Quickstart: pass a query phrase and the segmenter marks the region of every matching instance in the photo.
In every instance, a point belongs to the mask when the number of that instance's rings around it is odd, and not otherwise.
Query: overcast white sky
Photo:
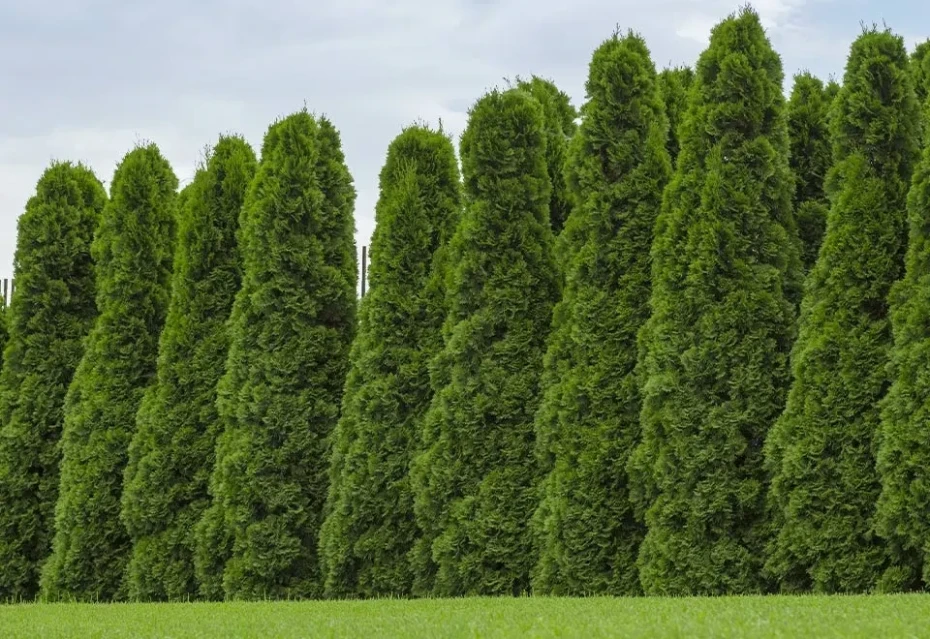
[[[182,184],[190,180],[203,149],[222,132],[243,133],[258,153],[265,130],[273,120],[303,107],[330,117],[341,132],[345,153],[357,187],[356,226],[359,246],[369,243],[378,176],[387,146],[404,125],[420,119],[435,125],[440,117],[457,142],[471,103],[505,78],[537,74],[551,78],[581,105],[590,53],[617,27],[639,31],[646,39],[657,67],[693,63],[706,44],[711,26],[739,7],[743,0],[344,0],[338,2],[286,0],[0,0],[0,277],[11,277],[17,220],[40,175],[53,158],[87,162],[108,187],[117,161],[138,141],[154,140],[171,162]],[[805,68],[826,79],[831,73],[841,78],[849,45],[861,30],[860,21],[885,23],[906,38],[909,48],[930,34],[930,2],[916,0],[754,0],[785,65],[786,78]]]

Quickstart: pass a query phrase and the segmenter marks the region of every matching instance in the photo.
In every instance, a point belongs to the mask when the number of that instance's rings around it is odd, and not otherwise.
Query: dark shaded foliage
[[[802,246],[802,260],[806,272],[815,263],[826,225],[829,203],[824,190],[826,175],[832,164],[832,154],[829,127],[829,116],[832,99],[822,81],[809,73],[805,72],[796,75],[787,108],[790,145],[790,165],[795,177],[794,210]]]
[[[669,132],[667,138],[666,147],[674,168],[680,149],[679,127],[687,109],[688,93],[694,79],[694,70],[687,66],[663,69],[658,76],[658,85],[665,107],[665,111],[669,124]]]
[[[533,75],[529,80],[519,80],[515,86],[529,93],[539,102],[542,107],[546,137],[546,159],[551,188],[549,214],[552,231],[557,235],[561,232],[570,214],[572,207],[571,196],[565,178],[565,166],[570,141],[577,129],[576,119],[578,114],[568,95],[559,89],[552,81]]]

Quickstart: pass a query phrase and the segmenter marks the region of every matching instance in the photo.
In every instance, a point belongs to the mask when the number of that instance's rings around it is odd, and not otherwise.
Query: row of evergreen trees
[[[16,296],[0,322],[0,528],[0,597],[7,599],[150,600],[484,594],[728,594],[753,592],[902,590],[930,586],[930,455],[924,405],[930,386],[930,139],[920,106],[930,91],[930,41],[909,57],[900,36],[869,28],[853,43],[842,85],[799,73],[789,100],[782,94],[783,68],[754,11],[747,8],[717,24],[696,66],[656,71],[644,39],[632,32],[607,38],[593,54],[580,114],[551,82],[535,77],[485,94],[472,107],[458,153],[444,131],[412,124],[390,144],[380,178],[368,295],[358,305],[353,185],[333,123],[302,110],[272,124],[259,155],[239,136],[222,136],[184,190],[155,145],[139,146],[122,158],[108,193],[85,166],[58,162],[45,172],[19,223]]]

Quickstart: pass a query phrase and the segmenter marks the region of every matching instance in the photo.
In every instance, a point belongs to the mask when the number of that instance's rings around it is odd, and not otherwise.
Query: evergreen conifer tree
[[[452,270],[447,278],[449,311],[443,328],[444,346],[433,367],[430,381],[435,393],[423,425],[423,452],[414,462],[415,513],[423,535],[416,551],[429,561],[417,562],[417,586],[439,595],[519,593],[528,590],[533,558],[529,521],[537,502],[537,474],[533,456],[533,417],[539,402],[539,376],[553,306],[559,295],[559,271],[553,256],[553,235],[548,221],[549,185],[543,110],[534,98],[518,88],[489,91],[472,108],[460,145],[467,205],[450,247]]]
[[[408,553],[418,532],[413,517],[413,497],[408,474],[412,451],[418,447],[419,429],[431,397],[428,364],[442,345],[440,329],[445,316],[440,261],[460,215],[460,180],[454,145],[444,133],[419,125],[406,128],[389,146],[386,162],[380,174],[380,196],[376,210],[376,227],[371,242],[370,288],[360,305],[360,329],[353,346],[341,417],[335,434],[327,517],[321,531],[321,554],[327,596],[384,596],[409,594],[413,583]]]
[[[123,472],[141,396],[154,377],[158,343],[168,303],[175,229],[177,177],[154,143],[127,152],[114,174],[110,199],[104,209],[92,249],[96,272],[96,303],[98,315],[86,341],[85,350],[65,397],[61,474],[51,557],[42,568],[41,591],[49,599],[106,600],[125,597],[122,581],[131,543],[119,517]]]
[[[926,438],[928,401],[930,397],[930,333],[926,320],[930,311],[930,174],[930,145],[925,145],[921,161],[914,173],[908,199],[909,239],[904,278],[893,285],[889,300],[894,341],[891,353],[891,386],[881,405],[881,420],[878,440],[877,467],[882,489],[877,504],[876,529],[889,544],[891,563],[880,584],[886,590],[908,589],[930,586],[930,441]]]
[[[90,247],[107,197],[104,187],[88,167],[67,162],[55,162],[43,174],[19,221],[15,265],[18,289],[8,312],[10,341],[0,379],[0,508],[0,599],[28,600],[37,596],[40,566],[49,554],[58,490],[61,439],[65,393],[83,353],[83,341],[96,318],[94,268]]]
[[[237,236],[241,206],[257,164],[253,149],[239,136],[222,136],[184,193],[172,279],[172,294],[159,346],[157,381],[147,394],[129,450],[122,501],[122,517],[134,544],[128,571],[128,597],[145,600],[183,600],[198,595],[193,564],[194,528],[208,505],[207,483],[213,464],[217,434],[216,387],[224,368],[228,348],[227,321],[241,278]]]
[[[242,286],[234,301],[230,323],[230,348],[225,371],[218,387],[218,412],[224,431],[219,440],[210,491],[214,501],[197,533],[204,595],[215,596],[221,582],[225,597],[233,599],[318,597],[323,591],[317,549],[328,482],[329,437],[338,419],[348,365],[349,348],[356,330],[357,264],[354,230],[355,189],[343,156],[339,134],[329,120],[301,110],[271,125],[264,139],[260,164],[243,206],[240,252],[243,258]]]
[[[553,233],[558,235],[566,223],[572,208],[571,197],[565,177],[565,165],[570,141],[577,129],[576,119],[578,114],[568,95],[559,89],[552,81],[533,75],[529,80],[521,79],[516,84],[516,88],[523,89],[535,98],[542,106],[546,139],[546,159],[551,188],[549,210],[550,223]]]
[[[649,315],[651,234],[671,168],[666,143],[668,120],[650,54],[642,37],[632,33],[607,39],[594,53],[590,66],[583,117],[568,164],[577,204],[562,236],[570,244],[565,293],[557,308],[545,361],[542,405],[536,417],[537,441],[549,472],[534,525],[541,537],[541,555],[533,582],[533,592],[564,595],[599,594],[630,595],[640,592],[636,556],[644,531],[632,514],[627,487],[626,461],[639,436],[639,395],[635,373],[637,332]]]
[[[771,491],[776,533],[769,550],[767,569],[784,591],[861,592],[873,587],[885,564],[885,549],[873,531],[874,509],[881,488],[875,468],[875,438],[879,423],[879,404],[890,382],[887,367],[892,339],[888,308],[889,288],[903,275],[907,236],[906,199],[911,172],[918,157],[918,107],[907,66],[906,52],[901,37],[872,27],[853,42],[831,123],[835,163],[826,180],[831,203],[826,234],[815,266],[810,273],[801,312],[800,333],[792,354],[793,381],[785,410],[770,435],[766,455],[773,476]]]
[[[911,55],[909,64],[916,94],[918,100],[921,104],[925,104],[930,98],[930,38],[917,46]]]
[[[648,595],[749,593],[761,590],[765,481],[761,453],[765,434],[781,410],[788,380],[788,358],[796,321],[792,296],[799,295],[802,276],[791,206],[791,183],[781,61],[769,44],[757,14],[747,6],[714,27],[708,48],[700,56],[681,133],[681,152],[657,222],[653,250],[651,316],[642,331],[642,439],[630,460],[631,494],[638,514],[645,517],[647,530],[638,559],[641,584]]]
[[[658,84],[665,107],[665,112],[670,125],[666,145],[673,168],[680,150],[679,127],[687,109],[688,93],[694,78],[694,72],[689,66],[682,66],[664,69],[658,74]]]
[[[794,84],[788,104],[788,121],[790,144],[790,162],[795,178],[794,210],[802,247],[802,259],[806,272],[812,267],[816,259],[825,229],[829,204],[824,189],[824,181],[832,163],[829,128],[829,114],[832,101],[822,81],[808,72],[795,75]]]

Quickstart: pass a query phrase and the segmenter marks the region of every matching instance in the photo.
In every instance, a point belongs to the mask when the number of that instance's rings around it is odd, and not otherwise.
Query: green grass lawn
[[[296,638],[349,637],[363,639],[378,637],[735,637],[858,637],[877,639],[896,637],[930,637],[930,595],[889,596],[647,599],[559,599],[541,598],[342,602],[292,602],[204,604],[14,605],[0,607],[0,635],[1,639],[116,638]]]

